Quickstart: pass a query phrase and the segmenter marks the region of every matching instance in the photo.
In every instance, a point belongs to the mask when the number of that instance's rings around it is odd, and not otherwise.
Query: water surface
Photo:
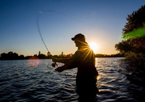
[[[69,70],[64,71],[60,73],[55,71],[53,67],[51,67],[52,60],[41,60],[37,61],[33,60],[32,64],[27,60],[9,60],[5,61],[1,60],[0,63],[0,101],[22,102],[34,102],[38,101],[43,102],[77,102],[78,96],[75,90],[76,85],[75,81],[77,70],[76,68]],[[98,82],[97,81],[97,86],[100,92],[101,93],[98,93],[96,97],[96,101],[101,102],[138,102],[141,95],[135,96],[132,94],[132,90],[129,90],[129,88],[133,88],[133,90],[137,90],[140,91],[145,88],[142,86],[137,85],[132,83],[128,80],[126,75],[129,75],[133,72],[127,71],[125,69],[127,65],[125,62],[123,57],[119,57],[121,58],[96,58],[96,67],[99,73]],[[59,67],[60,66],[64,64],[58,63]],[[143,93],[145,92],[144,90]]]

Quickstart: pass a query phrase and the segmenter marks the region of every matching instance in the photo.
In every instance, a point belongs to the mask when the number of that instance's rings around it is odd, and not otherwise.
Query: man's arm
[[[78,62],[79,52],[77,51],[70,59],[65,62],[65,65],[62,66],[55,69],[56,71],[61,72],[64,70],[69,69],[76,68],[78,66]]]
[[[66,69],[68,68],[64,65],[64,66],[59,67],[55,69],[56,71],[61,72]]]
[[[70,61],[70,58],[52,58],[52,61],[55,62],[66,63]]]

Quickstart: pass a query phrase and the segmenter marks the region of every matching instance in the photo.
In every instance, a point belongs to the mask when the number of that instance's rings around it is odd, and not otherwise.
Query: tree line
[[[72,56],[74,54],[66,54],[68,55],[63,54],[63,52],[59,55],[54,55],[46,54],[48,55],[42,54],[39,50],[39,54],[38,55],[36,54],[32,56],[28,56],[20,55],[18,53],[10,51],[11,52],[5,53],[1,53],[0,56],[0,60],[13,60],[24,59],[28,59],[33,57],[35,60],[35,58],[44,59],[51,59],[52,57],[59,58],[68,58]],[[119,53],[117,54],[113,54],[109,55],[105,54],[95,54],[95,57],[124,57],[124,55]]]
[[[49,55],[47,55],[40,53],[40,50],[38,55],[36,54],[32,56],[28,56],[20,55],[18,53],[10,51],[11,52],[5,53],[1,53],[0,56],[1,54],[0,59],[1,60],[11,60],[24,59],[28,59],[32,57],[36,57],[40,59],[49,59],[52,57]]]

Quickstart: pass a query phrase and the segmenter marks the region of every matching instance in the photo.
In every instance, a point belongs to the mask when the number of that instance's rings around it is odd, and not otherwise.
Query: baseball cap
[[[82,34],[80,33],[76,35],[72,38],[70,38],[74,41],[75,40],[79,40],[85,42],[85,36]]]

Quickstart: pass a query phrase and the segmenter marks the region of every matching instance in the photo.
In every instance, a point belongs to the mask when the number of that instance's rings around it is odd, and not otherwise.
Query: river
[[[75,68],[70,70],[66,70],[60,73],[55,71],[53,67],[51,67],[52,60],[48,59],[42,60],[36,60],[1,60],[0,63],[0,102],[77,102],[78,98],[78,96],[75,90],[76,85],[75,80],[77,69]],[[137,85],[131,82],[127,77],[127,76],[132,74],[132,72],[127,70],[126,71],[127,64],[124,57],[119,57],[117,58],[96,58],[96,67],[99,73],[98,81],[97,82],[97,86],[100,92],[96,95],[96,102],[141,102],[141,98],[144,96],[140,94],[144,94],[145,94],[145,87],[141,85]],[[64,64],[58,63],[58,67]],[[133,93],[138,92],[139,94],[135,94]]]

